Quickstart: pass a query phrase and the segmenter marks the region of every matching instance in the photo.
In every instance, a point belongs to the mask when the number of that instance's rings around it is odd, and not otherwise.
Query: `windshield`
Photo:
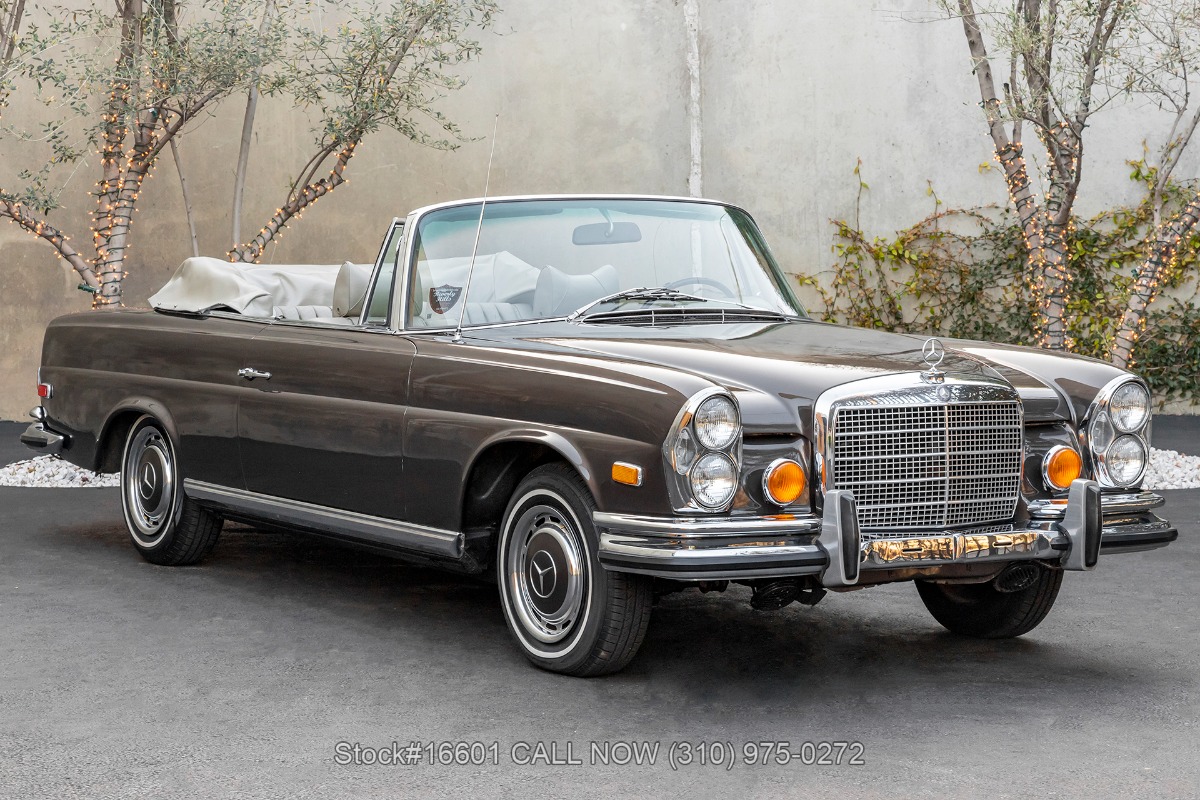
[[[410,277],[408,319],[411,328],[456,327],[461,315],[466,326],[566,317],[578,311],[582,321],[609,313],[636,314],[641,310],[701,309],[735,317],[739,314],[776,314],[790,317],[803,315],[752,220],[741,210],[713,204],[659,200],[586,199],[497,201],[487,203],[481,228],[479,203],[431,211],[420,219],[414,236],[415,266]],[[478,251],[471,262],[478,227]]]

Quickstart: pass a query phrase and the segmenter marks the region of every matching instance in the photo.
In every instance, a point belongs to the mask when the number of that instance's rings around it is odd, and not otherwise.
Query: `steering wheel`
[[[721,292],[727,298],[736,298],[737,295],[727,286],[721,282],[711,278],[698,276],[692,276],[679,279],[668,283],[662,287],[666,289],[677,289],[685,286],[692,285],[705,286],[713,288]]]

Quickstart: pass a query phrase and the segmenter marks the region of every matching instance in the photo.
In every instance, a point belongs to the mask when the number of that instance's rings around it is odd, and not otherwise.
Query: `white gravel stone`
[[[61,459],[51,456],[44,456],[0,467],[0,486],[63,488],[90,487],[114,487],[119,485],[119,476],[115,474],[98,474],[75,466]],[[1171,450],[1152,449],[1150,460],[1142,486],[1150,490],[1200,488],[1200,457],[1187,455]]]
[[[1163,450],[1152,448],[1150,452],[1150,461],[1143,480],[1143,487],[1150,490],[1180,489],[1200,487],[1200,457],[1183,454],[1173,450]]]
[[[119,486],[119,476],[115,474],[100,474],[81,468],[54,456],[42,456],[29,460],[17,462],[0,468],[0,486],[36,487],[51,488],[113,487]]]

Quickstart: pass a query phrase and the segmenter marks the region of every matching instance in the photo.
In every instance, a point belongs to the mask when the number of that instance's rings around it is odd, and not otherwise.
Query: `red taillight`
[[[39,397],[46,399],[52,398],[53,394],[53,388],[51,384],[43,383],[39,383],[37,388]]]

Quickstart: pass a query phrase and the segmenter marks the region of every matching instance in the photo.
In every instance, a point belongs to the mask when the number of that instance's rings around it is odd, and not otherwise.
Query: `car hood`
[[[742,323],[650,328],[621,325],[599,325],[558,322],[489,330],[489,337],[519,339],[526,345],[589,354],[605,358],[683,370],[706,378],[733,391],[754,391],[781,399],[791,408],[810,406],[821,393],[837,385],[881,375],[919,372],[928,368],[921,354],[925,336],[900,334],[802,320],[776,323]],[[1122,372],[1096,360],[1019,347],[943,338],[947,353],[939,368],[952,376],[997,378],[1010,384],[1021,394],[1027,421],[1070,421],[1080,419],[1100,387]]]

